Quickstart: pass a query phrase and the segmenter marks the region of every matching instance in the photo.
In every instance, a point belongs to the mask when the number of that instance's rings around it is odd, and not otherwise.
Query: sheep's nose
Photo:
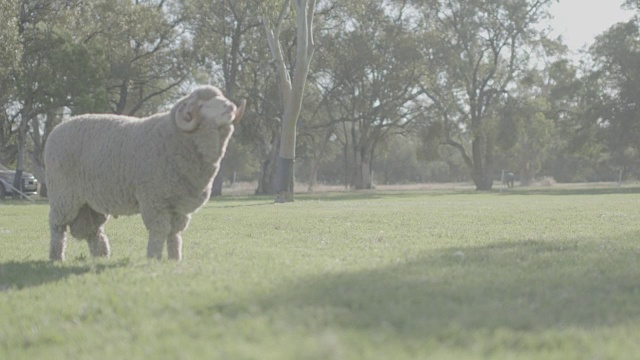
[[[231,113],[235,113],[237,110],[237,106],[234,104],[230,102],[229,102],[226,109],[226,112]]]

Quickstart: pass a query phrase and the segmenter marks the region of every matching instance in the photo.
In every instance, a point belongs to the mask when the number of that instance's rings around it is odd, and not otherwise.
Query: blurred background
[[[425,0],[343,1],[317,0],[313,28],[315,52],[307,78],[302,112],[298,120],[295,169],[296,190],[339,189],[369,189],[379,186],[448,183],[466,183],[479,190],[489,190],[511,172],[517,186],[563,183],[637,181],[640,169],[640,1],[512,0]],[[267,0],[3,0],[0,8],[0,163],[23,177],[26,171],[45,189],[42,155],[47,136],[56,125],[70,116],[91,112],[144,116],[168,109],[174,101],[198,84],[209,83],[220,87],[230,100],[248,99],[247,112],[232,139],[219,178],[219,187],[261,194],[272,194],[283,106],[278,86],[277,63],[272,60],[265,33],[267,22],[277,20],[283,1]],[[280,41],[288,72],[295,70],[296,26],[293,9],[282,22]]]

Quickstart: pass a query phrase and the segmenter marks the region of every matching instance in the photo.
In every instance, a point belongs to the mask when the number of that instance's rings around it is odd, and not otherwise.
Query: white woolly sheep
[[[74,117],[62,123],[53,130],[46,143],[44,156],[50,208],[49,218],[51,238],[50,260],[64,260],[67,225],[75,238],[87,240],[92,256],[110,256],[109,242],[104,232],[104,225],[110,216],[140,214],[148,233],[147,257],[161,259],[165,241],[169,258],[179,260],[182,256],[182,242],[180,233],[188,226],[191,214],[201,207],[209,198],[213,179],[217,173],[227,145],[237,123],[244,113],[244,100],[239,108],[223,96],[220,90],[212,86],[202,86],[178,101],[169,112],[157,114],[143,119],[107,114],[91,114]]]

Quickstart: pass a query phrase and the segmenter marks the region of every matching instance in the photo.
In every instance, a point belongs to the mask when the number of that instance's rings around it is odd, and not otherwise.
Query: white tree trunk
[[[291,6],[291,0],[284,0],[274,28],[271,27],[267,19],[263,18],[269,48],[277,67],[280,81],[279,85],[282,97],[283,113],[279,154],[277,163],[276,188],[276,202],[288,202],[293,201],[293,164],[295,157],[296,136],[298,119],[301,111],[305,84],[311,61],[315,50],[313,36],[313,19],[316,0],[293,0],[296,16],[297,35],[295,67],[292,78],[288,71],[279,38],[282,23]]]

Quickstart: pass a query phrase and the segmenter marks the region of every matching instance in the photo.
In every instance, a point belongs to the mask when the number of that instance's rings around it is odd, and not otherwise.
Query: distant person
[[[504,175],[503,183],[507,185],[509,189],[514,187],[515,175],[513,172],[506,172]]]

